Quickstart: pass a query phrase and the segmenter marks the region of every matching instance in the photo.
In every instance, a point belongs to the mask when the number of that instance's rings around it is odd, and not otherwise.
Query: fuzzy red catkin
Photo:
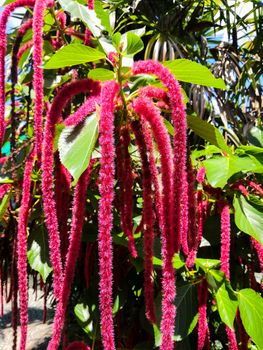
[[[147,155],[147,147],[142,130],[142,124],[138,121],[134,121],[131,125],[135,136],[142,164],[143,188],[143,228],[144,234],[143,238],[144,244],[144,294],[146,314],[147,319],[152,323],[156,324],[156,317],[154,303],[154,295],[153,266],[153,259],[154,227],[153,229],[154,221],[153,213],[152,186],[152,178],[151,174],[149,161]]]
[[[221,269],[225,274],[227,279],[230,279],[229,256],[230,252],[230,234],[231,236],[230,227],[230,217],[229,204],[226,202],[222,202],[220,203],[221,211],[221,254],[220,258],[221,262]]]
[[[99,96],[97,95],[93,96],[91,96],[87,98],[85,102],[79,107],[77,111],[66,119],[64,123],[66,127],[67,126],[73,126],[81,122],[90,114],[95,111],[96,107],[96,103],[99,103]]]
[[[35,153],[36,152],[32,151],[26,163],[23,180],[23,188],[21,204],[19,212],[18,226],[17,247],[17,252],[18,258],[17,262],[18,276],[19,296],[20,302],[20,319],[21,331],[20,346],[20,350],[24,350],[26,347],[27,332],[28,318],[28,298],[27,293],[28,293],[27,270],[27,225],[29,210],[30,200],[31,194],[30,196],[31,176]]]
[[[89,46],[91,45],[91,38],[92,34],[90,30],[87,28],[86,27],[85,34],[84,45]],[[94,10],[94,0],[88,0],[87,5],[88,3],[88,9],[90,10]]]
[[[79,93],[88,92],[93,93],[93,90],[97,91],[98,87],[98,83],[88,79],[82,79],[84,80],[75,81],[62,87],[54,99],[47,117],[45,128],[42,165],[42,184],[43,200],[45,217],[50,239],[49,240],[51,262],[54,270],[54,279],[53,283],[54,289],[54,294],[56,298],[59,298],[62,281],[62,265],[60,249],[60,239],[58,229],[58,223],[56,209],[56,204],[54,199],[53,186],[53,149],[54,151],[53,143],[55,132],[55,125],[61,118],[61,114],[63,109],[71,98]]]
[[[33,41],[31,40],[29,41],[20,47],[20,48],[17,54],[17,61],[18,63],[24,53],[25,52],[29,49],[33,47]]]
[[[188,246],[190,251],[197,248],[196,247],[198,244],[197,240],[198,240],[197,230],[196,215],[196,207],[195,186],[195,178],[191,160],[190,156],[188,156],[187,163],[187,168],[188,190],[188,199],[189,215],[188,222],[189,226],[188,231]]]
[[[10,184],[4,184],[0,186],[0,200],[2,200],[6,193],[11,189],[12,185]]]
[[[128,237],[129,249],[132,257],[137,258],[137,252],[135,246],[133,234],[132,209],[132,194],[133,180],[131,159],[128,148],[130,143],[130,138],[129,131],[127,127],[123,127],[120,131],[120,138],[118,146],[116,148],[116,153],[118,157],[117,162],[117,173],[120,184],[120,197],[121,207],[120,209],[121,223],[124,234]]]
[[[249,181],[248,183],[249,187],[250,187],[256,191],[262,196],[263,196],[263,190],[261,186],[252,181]]]
[[[202,350],[204,347],[207,334],[208,330],[207,315],[207,306],[208,292],[208,288],[207,283],[205,279],[203,279],[198,287],[198,304],[199,302],[198,311],[199,314],[198,319],[198,345],[197,350]]]
[[[51,1],[45,0],[35,0],[35,3],[33,15],[33,44],[34,42],[33,51],[33,68],[34,72],[33,79],[33,86],[35,93],[34,120],[35,144],[36,150],[36,154],[39,161],[41,160],[42,148],[42,119],[43,109],[44,93],[43,91],[44,87],[43,68],[41,67],[43,62],[42,60],[43,42],[43,33],[44,13],[46,8],[48,4],[51,5]]]
[[[259,264],[261,271],[262,274],[263,272],[263,247],[258,241],[251,237],[251,241],[252,245],[256,251],[258,256]],[[261,284],[261,288],[263,289],[263,281]]]
[[[133,107],[136,113],[144,118],[149,122],[159,149],[161,162],[163,210],[164,224],[164,229],[161,236],[162,244],[162,257],[163,261],[162,278],[162,291],[163,295],[162,302],[162,313],[161,328],[162,340],[160,350],[171,350],[174,348],[173,343],[173,339],[175,315],[175,307],[174,303],[175,293],[175,274],[172,261],[174,252],[173,247],[174,243],[173,236],[173,222],[174,198],[170,195],[174,192],[173,185],[173,179],[172,175],[173,171],[172,162],[172,151],[169,136],[163,123],[160,111],[156,108],[151,100],[147,98],[141,98],[139,97],[133,101]]]
[[[71,286],[74,278],[75,268],[80,248],[81,240],[82,229],[85,217],[84,212],[85,214],[86,193],[88,184],[94,164],[94,160],[91,160],[89,166],[86,170],[81,176],[77,183],[75,190],[74,196],[72,217],[72,221],[70,237],[70,243],[68,251],[66,258],[66,263],[64,275],[63,286],[61,290],[61,294],[57,308],[55,313],[52,338],[48,345],[48,350],[56,350],[59,346],[62,328],[63,328],[66,310],[71,290]]]
[[[168,90],[169,104],[171,108],[174,127],[174,190],[175,196],[174,225],[174,231],[176,235],[175,244],[175,252],[177,252],[180,247],[181,241],[187,239],[188,223],[188,188],[186,170],[186,142],[187,140],[186,135],[187,129],[185,108],[183,103],[183,99],[179,83],[177,81],[169,70],[160,63],[152,60],[141,61],[135,62],[132,70],[135,75],[140,74],[154,74],[160,79]]]
[[[230,279],[230,267],[229,263],[230,247],[231,232],[230,219],[230,210],[229,205],[226,201],[222,201],[219,205],[221,208],[221,253],[220,257],[221,263],[221,269],[225,274],[227,279]],[[238,347],[236,338],[235,333],[232,329],[227,326],[226,325],[226,330],[228,338],[229,344],[229,349],[232,350],[238,350]]]
[[[6,28],[8,19],[10,15],[16,8],[21,7],[27,6],[29,7],[33,7],[35,2],[34,0],[16,0],[16,1],[5,6],[0,19],[0,156],[1,154],[1,149],[4,137],[5,129],[5,65],[6,43]]]
[[[198,171],[197,174],[196,179],[198,182],[198,183],[202,184],[205,178],[206,173],[206,169],[205,167],[201,167]]]
[[[100,184],[99,190],[101,197],[99,204],[99,212],[98,216],[99,226],[98,244],[99,256],[99,270],[100,278],[99,287],[100,291],[99,293],[101,320],[101,331],[104,350],[115,350],[114,337],[114,333],[112,311],[112,263],[113,257],[111,232],[113,224],[113,219],[112,206],[114,195],[114,176],[115,172],[114,165],[114,156],[115,152],[114,141],[114,99],[119,89],[119,85],[114,81],[109,81],[102,87],[101,96],[101,105],[99,131],[99,143],[101,147],[101,164],[99,176]]]
[[[152,178],[152,180],[154,187],[155,204],[157,215],[158,217],[160,230],[163,231],[164,218],[163,217],[162,202],[158,177],[159,175],[156,163],[156,161],[154,153],[154,145],[152,136],[148,123],[144,122],[146,123],[142,123],[142,131],[147,148],[149,155],[150,171]]]

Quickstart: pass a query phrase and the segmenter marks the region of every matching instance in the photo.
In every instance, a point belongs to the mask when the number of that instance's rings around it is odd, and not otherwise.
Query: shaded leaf
[[[234,214],[235,222],[238,228],[245,233],[246,233],[253,237],[263,246],[263,230],[262,232],[263,224],[263,208],[254,204],[250,203],[244,196],[240,195],[235,197],[233,203],[235,211]]]
[[[96,112],[95,112],[88,117],[87,117],[85,121],[75,126],[65,127],[61,133],[59,138],[58,145],[59,153],[62,164],[66,167],[74,179],[74,185],[81,175],[87,168],[89,164],[90,158],[95,146],[98,136],[98,117]]]

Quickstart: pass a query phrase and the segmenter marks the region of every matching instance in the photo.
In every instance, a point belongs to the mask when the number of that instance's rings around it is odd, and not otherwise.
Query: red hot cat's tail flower
[[[98,243],[99,253],[99,263],[100,281],[99,286],[100,290],[99,294],[101,318],[101,330],[103,346],[105,350],[115,350],[112,310],[112,260],[113,260],[111,231],[113,224],[113,219],[112,206],[114,195],[114,157],[115,153],[114,140],[114,99],[119,89],[119,85],[114,81],[109,81],[102,87],[101,96],[101,105],[99,131],[99,143],[101,147],[101,164],[99,177],[100,181],[100,192],[101,198],[99,204],[99,215],[98,213],[99,227]]]
[[[30,196],[31,176],[35,153],[36,152],[32,151],[27,161],[25,168],[23,180],[23,186],[22,199],[20,208],[19,213],[17,241],[17,253],[18,257],[17,264],[18,276],[18,280],[20,300],[20,319],[21,331],[20,350],[25,350],[26,346],[27,333],[28,317],[28,299],[27,295],[28,291],[27,272],[27,225],[29,209],[30,201]]]
[[[98,89],[98,83],[88,79],[82,79],[84,80],[75,81],[62,87],[54,99],[47,117],[45,128],[44,137],[42,169],[42,185],[43,197],[44,211],[46,219],[46,223],[50,238],[49,240],[51,261],[54,271],[54,280],[53,284],[54,288],[54,294],[56,298],[59,298],[62,284],[62,266],[60,248],[60,239],[58,229],[58,220],[56,210],[56,204],[54,199],[53,186],[53,165],[54,161],[53,156],[53,142],[55,134],[55,125],[60,120],[62,111],[70,99],[74,96],[80,93],[87,92],[91,94]]]
[[[230,277],[229,259],[230,249],[230,217],[229,206],[227,202],[222,202],[221,204],[220,202],[221,210],[221,258],[220,256],[221,264],[221,269],[225,274],[227,279],[231,278]]]
[[[162,257],[163,261],[162,278],[162,289],[163,293],[162,304],[162,316],[161,327],[162,341],[160,349],[163,350],[173,350],[173,338],[175,315],[175,307],[174,303],[175,293],[175,281],[174,270],[172,261],[174,249],[173,248],[174,244],[173,229],[173,221],[174,199],[171,195],[173,192],[173,179],[172,174],[173,170],[172,163],[172,151],[169,136],[163,123],[160,111],[156,108],[151,100],[147,98],[138,97],[133,103],[133,107],[136,113],[144,118],[149,122],[158,146],[160,154],[162,179],[162,188],[164,227],[162,234]]]
[[[71,230],[70,237],[70,243],[68,251],[66,258],[66,263],[64,276],[63,287],[61,290],[61,296],[56,311],[54,321],[52,338],[48,346],[48,350],[56,350],[58,347],[60,342],[61,332],[63,327],[67,305],[71,290],[71,286],[73,281],[75,269],[76,264],[80,248],[81,240],[82,229],[85,217],[85,212],[86,194],[87,188],[90,178],[94,163],[94,160],[91,160],[89,166],[79,179],[76,186],[74,195]]]
[[[187,238],[188,224],[188,189],[186,167],[186,133],[187,129],[185,108],[183,103],[183,99],[179,83],[177,81],[169,70],[160,63],[152,60],[148,60],[144,61],[135,62],[132,70],[134,74],[153,74],[157,76],[168,90],[169,104],[171,108],[174,125],[174,190],[175,194],[174,227],[176,233],[175,248],[177,252],[183,239],[186,243]]]
[[[1,15],[0,22],[0,151],[2,146],[4,136],[5,128],[5,65],[6,43],[6,28],[8,19],[10,15],[16,8],[28,6],[29,7],[33,7],[35,2],[34,0],[17,0],[9,4],[5,7]],[[1,155],[1,150],[0,153]]]
[[[42,148],[42,118],[43,110],[44,92],[43,94],[44,83],[42,63],[43,39],[43,32],[44,14],[46,7],[52,5],[53,2],[48,0],[35,0],[35,3],[33,15],[33,44],[34,42],[33,51],[33,68],[34,72],[33,81],[33,86],[35,93],[34,121],[35,141],[36,152],[39,162],[41,158]]]
[[[205,279],[204,278],[198,288],[198,300],[199,304],[198,311],[199,314],[198,319],[198,345],[197,350],[202,350],[204,347],[207,334],[209,330],[208,331],[207,314],[207,306],[208,290],[207,283]]]
[[[134,121],[132,124],[132,128],[135,136],[139,151],[142,164],[143,186],[143,224],[144,238],[143,236],[144,244],[144,292],[146,315],[147,319],[152,323],[156,323],[156,319],[154,303],[153,264],[153,254],[154,232],[154,227],[153,229],[154,221],[153,209],[152,190],[152,176],[151,172],[150,165],[147,155],[147,147],[142,130],[142,124],[138,121]]]

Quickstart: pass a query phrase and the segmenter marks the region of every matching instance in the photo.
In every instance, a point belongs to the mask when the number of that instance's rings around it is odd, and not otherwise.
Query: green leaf
[[[201,268],[204,272],[208,272],[210,269],[214,269],[219,267],[221,262],[219,261],[221,260],[213,259],[209,259],[197,258],[195,261],[197,268]]]
[[[112,37],[112,42],[114,46],[116,49],[117,51],[119,48],[119,47],[121,40],[121,34],[120,32],[116,32]]]
[[[110,35],[112,31],[110,23],[110,11],[107,11],[103,8],[101,0],[95,0],[94,3],[94,9],[97,16],[100,20],[102,26]]]
[[[143,41],[142,41],[140,37],[133,33],[133,32],[130,31],[122,35],[121,40],[122,41],[124,42],[123,53],[126,56],[132,56],[141,51],[144,47]]]
[[[50,273],[51,273],[52,269],[49,259],[48,248],[48,240],[47,233],[42,226],[41,226],[31,232],[28,241],[29,248],[27,254],[28,262],[32,269],[39,272],[44,282],[45,282]]]
[[[99,19],[100,14],[99,13],[97,17],[96,11],[98,12],[100,11],[97,6],[96,10],[92,10],[88,9],[88,7],[81,4],[76,1],[72,0],[58,0],[63,10],[69,12],[73,18],[74,17],[78,18],[81,20],[86,24],[92,33],[95,37],[99,37],[100,36],[102,31],[106,29],[107,30],[103,25],[102,22],[105,24],[105,18]]]
[[[105,59],[106,57],[104,53],[88,46],[81,44],[77,44],[73,43],[63,47],[56,52],[47,62],[44,66],[44,69],[54,69],[77,65],[98,60],[101,59]]]
[[[4,216],[9,204],[11,196],[12,191],[10,190],[9,192],[5,194],[1,201],[0,206],[0,221],[2,220],[3,216]]]
[[[263,300],[261,296],[252,289],[247,288],[242,290],[238,293],[240,314],[243,325],[247,333],[252,339],[255,343],[259,349],[263,349],[263,339],[262,335],[263,323]]]
[[[239,154],[244,154],[249,156],[257,166],[257,167],[254,171],[254,172],[259,173],[263,173],[263,149],[262,147],[250,146],[241,146],[236,149],[236,153]]]
[[[94,329],[93,328],[93,323],[91,315],[90,316],[89,306],[82,303],[80,304],[75,305],[74,310],[74,312],[78,322],[85,333],[92,335]]]
[[[263,127],[257,127],[253,126],[248,132],[247,136],[250,143],[251,144],[255,146],[262,147],[263,147]]]
[[[90,71],[89,70],[88,76],[89,78],[94,80],[105,81],[114,79],[114,72],[110,70],[102,68],[97,68]]]
[[[231,290],[227,288],[226,283],[223,283],[219,288],[216,293],[216,299],[218,311],[222,321],[229,327],[233,330],[234,330],[233,325],[238,305],[238,300],[235,295]]]
[[[234,214],[236,224],[239,229],[244,232],[255,238],[263,246],[263,230],[262,232],[263,224],[263,208],[254,204],[250,203],[244,196],[240,195],[235,197],[233,203],[235,211]]]
[[[206,169],[206,175],[209,183],[214,187],[218,187],[222,188],[226,185],[229,178],[236,173],[242,171],[247,172],[251,171],[252,172],[256,172],[258,168],[257,164],[248,156],[240,157],[233,155],[228,157],[218,156],[208,159],[204,161],[204,165]]]
[[[218,129],[216,127],[209,123],[197,117],[189,116],[187,117],[187,121],[188,127],[189,127],[199,136],[213,145],[228,153],[232,153],[230,149],[227,145],[222,135]]]
[[[213,269],[209,269],[209,270],[206,274],[206,278],[208,283],[210,287],[216,291],[218,290],[224,281],[225,280],[225,276],[223,272],[220,270]]]
[[[186,59],[177,59],[172,61],[167,61],[163,63],[173,74],[178,80],[195,84],[211,87],[222,89],[226,89],[226,86],[222,78],[215,78],[214,76],[208,68],[196,62]]]
[[[75,180],[74,183],[76,183],[80,176],[87,168],[98,137],[98,117],[96,111],[83,122],[75,126],[65,127],[61,133],[58,144],[59,153],[62,164],[66,167]]]

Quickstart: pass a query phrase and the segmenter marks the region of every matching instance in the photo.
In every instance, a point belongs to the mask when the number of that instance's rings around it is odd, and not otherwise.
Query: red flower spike
[[[156,161],[154,153],[154,147],[152,135],[148,123],[144,122],[143,124],[142,122],[142,131],[149,155],[149,163],[152,180],[154,187],[155,203],[157,214],[158,217],[160,230],[163,231],[164,227],[163,228],[164,222],[162,206],[162,202],[159,183],[158,177],[159,175],[158,170],[156,165]]]
[[[208,288],[207,283],[205,279],[203,279],[198,287],[198,300],[199,304],[198,311],[199,315],[198,320],[198,345],[197,349],[200,350],[204,349],[207,333],[209,330],[208,331],[207,314],[207,306],[208,292]]]
[[[174,303],[175,293],[175,281],[174,270],[172,261],[174,249],[173,224],[174,198],[170,195],[174,192],[173,185],[173,179],[172,175],[173,171],[172,162],[172,151],[169,136],[162,120],[160,112],[148,98],[140,98],[140,97],[133,101],[133,107],[136,113],[146,119],[149,123],[158,146],[161,158],[162,189],[164,228],[161,238],[162,240],[162,257],[163,261],[162,278],[162,290],[163,294],[162,303],[162,316],[161,327],[162,341],[160,349],[163,350],[173,350],[173,338],[175,315],[175,307]]]
[[[32,151],[27,161],[24,172],[23,183],[23,188],[21,204],[19,212],[18,226],[17,245],[17,253],[18,257],[17,264],[18,275],[18,279],[20,302],[20,319],[21,331],[20,350],[26,349],[27,330],[28,320],[28,298],[27,293],[28,293],[27,270],[27,225],[31,194],[30,196],[31,176],[35,153],[36,152]]]
[[[263,272],[263,247],[258,241],[251,237],[251,241],[252,245],[256,251],[258,256],[259,264],[261,271],[262,274]],[[261,284],[261,288],[263,289],[263,281]]]
[[[261,186],[252,181],[249,181],[248,185],[262,196],[263,196],[263,190]]]
[[[52,6],[53,1],[43,0],[35,0],[35,3],[33,15],[33,44],[34,42],[33,51],[33,69],[34,73],[33,78],[33,86],[35,93],[34,121],[35,142],[36,152],[37,157],[39,161],[41,160],[42,148],[42,128],[43,130],[42,121],[43,107],[44,95],[43,91],[44,87],[43,68],[41,67],[43,63],[42,59],[43,45],[43,35],[44,13],[47,6],[50,5]]]
[[[153,209],[152,190],[152,176],[149,161],[147,155],[147,147],[142,130],[142,126],[139,121],[135,121],[131,125],[136,138],[136,142],[138,146],[139,151],[142,164],[143,186],[143,224],[144,238],[143,236],[144,244],[144,294],[146,314],[147,319],[152,323],[156,324],[156,319],[154,303],[153,264],[153,254],[154,232],[154,227],[153,229],[154,221]]]
[[[196,179],[198,182],[198,183],[202,184],[205,178],[206,173],[206,169],[205,167],[201,167],[198,171],[197,174]]]
[[[228,349],[231,350],[239,350],[236,338],[235,333],[232,329],[227,326],[226,327],[226,331],[228,338]]]
[[[230,251],[230,219],[229,204],[226,202],[222,202],[221,204],[220,202],[221,210],[221,254],[220,258],[221,262],[221,269],[225,274],[227,279],[230,279],[229,257]]]
[[[122,165],[119,164],[120,171],[122,166],[120,182],[120,190],[123,203],[122,202],[123,208],[121,208],[122,218],[122,224],[123,230],[128,239],[129,245],[129,249],[131,253],[132,257],[136,258],[137,256],[133,234],[132,208],[133,203],[132,198],[133,180],[131,159],[128,148],[130,143],[130,137],[128,128],[124,127],[121,131],[120,141],[121,153],[120,153]]]
[[[181,241],[187,237],[188,223],[188,189],[186,169],[186,133],[187,129],[186,120],[185,108],[183,103],[183,99],[179,84],[174,77],[171,72],[160,63],[152,60],[147,60],[145,61],[141,61],[135,62],[132,70],[134,75],[141,74],[153,74],[157,76],[168,90],[169,104],[171,107],[174,126],[174,190],[175,196],[174,225],[174,231],[176,235],[175,244],[175,252],[177,252],[180,246]]]
[[[54,319],[53,331],[52,338],[48,345],[48,350],[56,350],[58,347],[60,342],[61,332],[64,324],[65,314],[71,290],[71,286],[74,278],[75,268],[80,248],[81,240],[82,229],[84,221],[85,215],[86,194],[87,188],[90,178],[93,167],[95,161],[91,159],[89,166],[85,172],[83,173],[78,181],[75,189],[73,205],[72,221],[70,237],[70,243],[68,251],[66,258],[66,263],[64,275],[63,286],[61,290],[61,295],[57,307]]]
[[[28,6],[29,7],[33,7],[35,3],[35,0],[16,0],[16,1],[5,6],[0,19],[0,156],[1,154],[1,149],[4,137],[5,129],[5,66],[6,44],[6,28],[8,19],[10,15],[16,8]]]
[[[195,193],[195,178],[194,174],[190,157],[188,157],[187,162],[187,167],[188,189],[188,202],[189,202],[188,206],[189,210],[188,215],[189,213],[188,224],[189,224],[188,229],[188,240],[187,238],[189,250],[191,251],[197,247],[198,245],[198,241],[196,217],[196,209],[197,209]]]
[[[22,46],[21,47],[18,52],[17,55],[17,61],[18,63],[24,53],[25,52],[29,49],[33,47],[33,41],[29,41]]]
[[[42,168],[42,185],[43,197],[44,211],[46,219],[46,223],[50,238],[49,241],[51,261],[54,271],[54,280],[53,284],[54,288],[54,294],[56,298],[59,298],[62,284],[62,266],[60,248],[60,239],[58,229],[58,222],[56,210],[56,204],[54,199],[53,186],[53,143],[55,132],[55,125],[61,118],[61,114],[68,101],[74,96],[80,93],[90,92],[91,94],[98,89],[98,83],[88,79],[76,81],[63,86],[54,99],[47,117],[45,128],[44,137]]]
[[[114,195],[114,157],[115,153],[114,142],[114,99],[119,89],[119,85],[114,81],[109,81],[104,84],[101,93],[101,105],[99,131],[99,144],[101,147],[101,164],[99,176],[100,182],[100,187],[99,189],[101,197],[99,203],[99,212],[98,216],[99,226],[98,244],[99,254],[99,267],[100,279],[99,286],[100,290],[99,294],[101,318],[101,333],[104,350],[115,350],[112,310],[112,260],[113,260],[111,231],[113,224],[113,219],[112,206]]]

